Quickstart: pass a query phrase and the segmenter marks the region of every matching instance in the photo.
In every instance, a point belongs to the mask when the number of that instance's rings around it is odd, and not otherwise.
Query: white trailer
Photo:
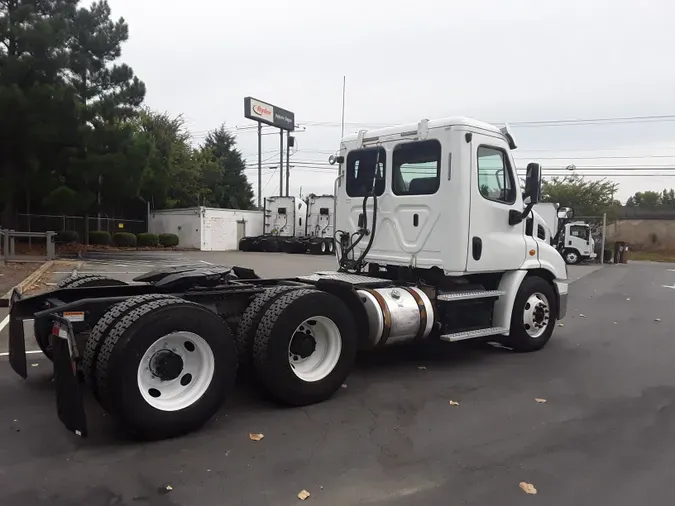
[[[289,405],[302,406],[324,401],[339,391],[354,368],[357,352],[403,343],[450,342],[481,338],[501,342],[515,352],[534,352],[545,347],[566,312],[568,292],[566,264],[554,247],[537,233],[527,234],[527,221],[541,193],[540,165],[530,162],[522,194],[511,152],[517,147],[509,130],[466,118],[449,118],[366,131],[342,139],[338,155],[330,159],[340,165],[336,182],[336,248],[339,270],[278,279],[261,279],[247,268],[210,266],[163,269],[140,276],[130,285],[96,276],[66,279],[53,291],[25,298],[15,291],[10,298],[9,363],[19,375],[27,377],[23,319],[34,319],[36,339],[54,362],[58,416],[69,430],[82,436],[88,432],[81,388],[86,386],[119,425],[138,437],[157,439],[197,430],[218,411],[234,386],[236,370],[249,369],[269,396]]]

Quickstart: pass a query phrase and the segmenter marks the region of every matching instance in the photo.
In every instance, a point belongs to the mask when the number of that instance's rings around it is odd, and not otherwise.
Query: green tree
[[[555,202],[565,207],[573,207],[577,216],[597,216],[606,212],[612,217],[622,204],[613,197],[618,188],[618,183],[613,182],[606,179],[598,180],[588,180],[578,175],[572,175],[562,178],[556,177],[543,181],[542,198],[543,202]]]
[[[74,95],[65,78],[68,55],[69,21],[75,11],[77,0],[0,0],[0,144],[4,147],[0,152],[0,200],[2,204],[2,215],[0,220],[4,226],[15,226],[16,207],[23,196],[28,204],[46,188],[59,183],[58,168],[65,162],[66,154],[77,142],[78,110]]]
[[[222,126],[208,134],[200,150],[201,157],[200,161],[203,184],[209,190],[204,200],[205,204],[217,207],[241,209],[250,209],[254,206],[253,201],[254,192],[246,177],[245,172],[246,165],[241,153],[235,146],[237,139]]]
[[[661,196],[663,195],[659,192],[651,191],[646,191],[642,192],[637,192],[631,197],[626,201],[626,206],[631,207],[653,208],[661,205],[662,201]]]
[[[637,192],[626,200],[626,207],[652,208],[663,207],[675,207],[675,190],[671,189],[665,189],[661,192],[651,191]]]
[[[129,34],[128,26],[123,18],[113,22],[108,2],[104,0],[92,3],[88,8],[84,7],[77,9],[72,18],[71,28],[72,32],[69,42],[69,68],[72,75],[71,82],[78,95],[83,112],[82,143],[78,161],[72,164],[71,182],[80,192],[97,201],[99,194],[106,208],[119,208],[126,201],[139,195],[151,148],[151,141],[134,120],[137,116],[145,95],[145,85],[135,76],[130,66],[114,63],[121,55],[121,45],[128,40]],[[87,198],[82,201],[87,204],[93,199]]]

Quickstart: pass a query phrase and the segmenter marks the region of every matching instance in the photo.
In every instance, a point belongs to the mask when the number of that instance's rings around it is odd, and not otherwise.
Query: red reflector
[[[56,336],[59,336],[59,331],[60,329],[58,325],[56,324],[54,324],[52,330],[52,334]]]

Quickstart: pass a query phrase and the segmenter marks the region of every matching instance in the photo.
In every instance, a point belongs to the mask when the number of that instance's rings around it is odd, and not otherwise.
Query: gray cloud
[[[297,134],[299,149],[293,160],[324,162],[339,143],[342,75],[347,75],[347,122],[369,124],[391,124],[463,114],[492,122],[661,115],[675,113],[675,70],[669,50],[675,46],[675,31],[671,28],[675,5],[666,1],[528,0],[455,2],[382,0],[326,2],[219,1],[109,0],[115,16],[126,17],[132,34],[122,56],[148,85],[147,105],[176,114],[183,112],[198,142],[206,130],[225,122],[232,127],[250,125],[243,117],[243,96],[251,95],[294,111],[298,122],[308,124],[305,131]],[[515,153],[520,166],[541,155],[544,168],[574,163],[579,166],[675,165],[675,120],[654,123],[552,127],[514,127],[521,149]],[[291,192],[331,192],[333,177],[329,171],[296,166],[292,173]],[[620,177],[622,200],[636,191],[675,186],[675,176],[662,177]],[[239,145],[250,163],[256,163],[255,131],[239,131]],[[264,137],[264,157],[271,157],[278,148],[278,136]],[[276,193],[278,177],[265,168],[263,184],[270,180],[264,195]],[[613,155],[636,158],[599,158]],[[654,154],[674,156],[651,158]]]

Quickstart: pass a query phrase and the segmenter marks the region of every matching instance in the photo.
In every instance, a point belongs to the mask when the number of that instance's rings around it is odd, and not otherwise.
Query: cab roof
[[[432,120],[428,120],[428,129],[458,126],[487,131],[499,135],[503,137],[504,135],[499,128],[491,124],[470,118],[459,116]],[[405,124],[401,124],[388,127],[365,130],[364,138],[383,137],[417,131],[419,123],[409,123]],[[355,142],[358,138],[360,133],[356,133],[347,135],[343,138],[343,142]]]

